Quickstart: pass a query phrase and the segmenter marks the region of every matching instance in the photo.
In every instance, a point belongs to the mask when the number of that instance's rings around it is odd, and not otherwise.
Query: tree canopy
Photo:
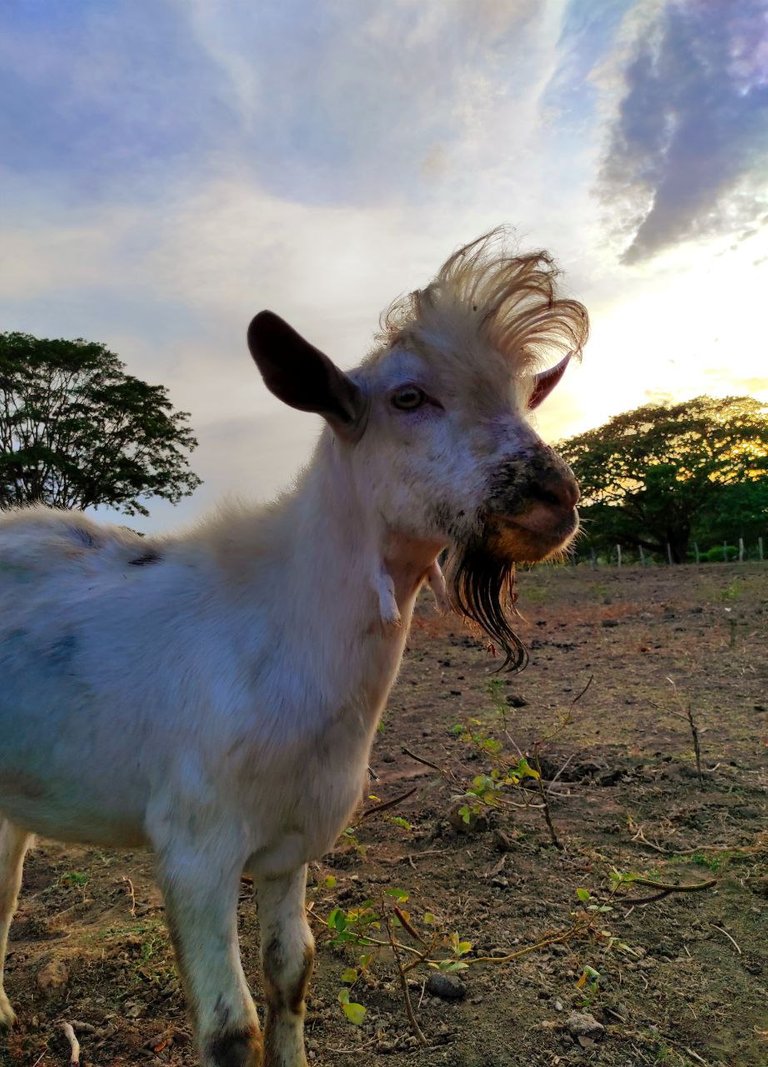
[[[684,562],[692,537],[713,544],[720,538],[762,534],[768,526],[768,406],[748,397],[713,398],[702,396],[678,404],[645,406],[612,418],[607,424],[561,443],[557,448],[573,468],[581,486],[587,543],[599,549],[618,543],[628,547],[640,546],[666,555],[668,545],[674,562]]]
[[[189,470],[187,454],[198,445],[188,426],[188,413],[174,411],[164,386],[151,385],[126,373],[122,361],[103,345],[82,340],[40,339],[21,332],[0,334],[0,507],[41,502],[58,507],[83,509],[107,504],[126,514],[149,514],[143,500],[156,495],[174,503],[193,492],[201,480]]]

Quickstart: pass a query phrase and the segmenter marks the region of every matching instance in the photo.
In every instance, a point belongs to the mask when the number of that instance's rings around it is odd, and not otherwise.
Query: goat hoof
[[[255,1028],[247,1027],[240,1030],[234,1030],[220,1034],[210,1042],[208,1053],[208,1057],[204,1062],[212,1067],[261,1067],[263,1060],[263,1052],[261,1034]]]

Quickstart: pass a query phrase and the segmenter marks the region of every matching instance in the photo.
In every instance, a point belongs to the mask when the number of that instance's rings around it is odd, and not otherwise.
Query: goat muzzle
[[[561,460],[556,471],[548,470],[548,476],[529,483],[514,501],[514,506],[504,506],[505,501],[496,498],[488,517],[488,539],[494,552],[516,562],[539,562],[564,549],[576,534],[579,524],[576,506],[580,495],[578,485],[570,470]]]

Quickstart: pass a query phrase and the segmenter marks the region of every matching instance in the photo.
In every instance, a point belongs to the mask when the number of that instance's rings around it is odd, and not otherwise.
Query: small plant
[[[699,786],[703,788],[704,784],[701,761],[700,737],[702,732],[699,728],[693,713],[690,701],[685,705],[677,690],[676,684],[673,679],[668,677],[667,680],[672,687],[675,695],[676,701],[680,710],[675,714],[679,717],[685,718],[689,725],[692,737]]]
[[[600,972],[591,966],[585,965],[579,978],[576,983],[577,989],[581,990],[583,994],[581,1001],[581,1007],[588,1007],[594,1000],[599,990],[599,985],[601,977]]]
[[[60,882],[66,885],[77,887],[83,887],[89,882],[89,875],[86,873],[78,871],[73,871],[63,874],[60,879]]]
[[[537,780],[541,774],[530,766],[526,758],[522,756],[514,766],[509,766],[504,769],[495,768],[488,774],[476,775],[464,793],[453,799],[465,801],[457,810],[462,820],[469,825],[488,810],[500,807],[506,798],[508,789],[519,787],[522,781],[527,778]]]

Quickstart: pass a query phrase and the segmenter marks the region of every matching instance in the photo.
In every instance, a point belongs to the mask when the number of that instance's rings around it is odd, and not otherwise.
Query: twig
[[[414,787],[402,794],[388,801],[376,805],[363,811],[359,817],[358,822],[362,822],[366,818],[386,810],[400,803],[415,793],[418,787]]]
[[[586,684],[583,688],[571,702],[571,706],[575,705],[586,693],[590,687],[594,679],[594,674],[591,674]]]
[[[644,845],[663,855],[674,857],[689,855],[699,852],[726,851],[742,851],[752,846],[736,846],[727,844],[713,845],[704,844],[697,846],[680,850],[672,850],[650,840],[646,837],[642,825],[636,824],[630,815],[628,821],[628,828],[632,835],[631,841]]]
[[[126,876],[122,876],[122,881],[127,883],[128,885],[130,895],[131,903],[130,913],[132,917],[136,917],[136,901],[134,887],[130,878]]]
[[[730,940],[733,945],[740,956],[742,952],[739,946],[735,940],[728,932],[728,931],[714,923],[708,924],[720,932]]]
[[[443,768],[428,760],[413,753],[410,749],[405,746],[402,746],[401,751],[419,763],[429,767],[435,770],[442,775],[447,777],[447,775]]]
[[[690,703],[687,708],[686,716],[690,726],[693,740],[695,759],[700,789],[704,785],[702,773],[699,731],[693,715]]]
[[[551,945],[565,942],[589,929],[592,921],[583,921],[575,924],[559,934],[544,938],[540,941],[522,948],[504,956],[472,957],[464,956],[463,960],[468,964],[481,963],[506,963]]]
[[[552,794],[553,787],[563,772],[574,758],[575,753],[572,753],[562,765],[555,775],[547,785],[547,792]],[[563,796],[563,794],[553,794],[556,795]]]
[[[541,766],[537,745],[534,750],[533,757],[534,765],[538,775],[536,780],[541,798],[542,802],[544,817],[553,845],[560,851],[565,851],[565,847],[559,839],[555,830],[550,811],[548,795],[544,788],[541,777]]]
[[[680,885],[665,883],[639,877],[632,877],[631,883],[658,889],[661,891],[649,896],[637,898],[625,897],[622,902],[633,905],[644,904],[654,902],[674,893],[683,892],[694,892],[713,887],[717,884],[717,879],[712,879],[694,884]]]
[[[408,862],[413,866],[412,860],[428,856],[442,854],[450,850],[446,848],[442,849],[425,850],[417,853],[412,853],[393,858],[380,857],[379,862],[390,865],[400,863]]]
[[[685,707],[682,699],[679,695],[675,681],[670,677],[666,678],[672,687],[680,710],[677,714],[688,721],[692,736],[698,778],[700,789],[704,786],[701,763],[700,735],[696,722],[694,718],[690,701]]]
[[[390,922],[386,919],[385,924],[390,944],[396,964],[399,978],[403,992],[406,1011],[412,1029],[417,1039],[422,1046],[426,1046],[428,1043],[417,1021],[414,1013],[407,981],[401,962],[394,937],[393,938]]]
[[[80,1045],[73,1028],[70,1023],[62,1023],[62,1028],[70,1044],[71,1052],[70,1067],[79,1067],[80,1061]]]

